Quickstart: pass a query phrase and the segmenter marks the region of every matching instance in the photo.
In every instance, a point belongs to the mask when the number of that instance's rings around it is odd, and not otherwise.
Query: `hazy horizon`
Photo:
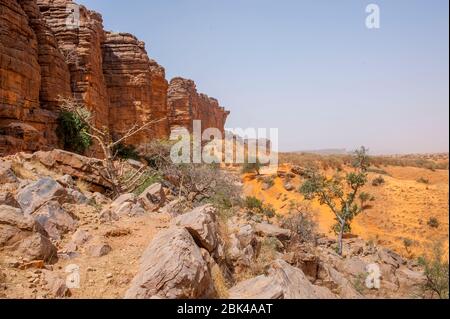
[[[216,98],[231,112],[226,127],[278,127],[280,151],[343,149],[352,150],[364,144],[376,154],[434,153],[449,151],[449,83],[448,0],[350,1],[307,1],[231,0],[225,1],[193,0],[150,1],[146,0],[120,1],[94,0],[74,0],[102,14],[105,28],[114,31],[132,33],[145,42],[148,54],[166,69],[167,79],[180,76],[194,80],[199,91]],[[378,4],[381,10],[381,29],[367,30],[365,8],[370,3]]]

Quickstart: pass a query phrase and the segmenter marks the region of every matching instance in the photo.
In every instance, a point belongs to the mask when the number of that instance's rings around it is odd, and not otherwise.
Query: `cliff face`
[[[170,81],[168,93],[168,109],[170,126],[171,130],[175,130],[180,127],[186,127],[191,133],[193,129],[192,124],[193,120],[201,120],[202,127],[202,131],[209,128],[217,128],[224,133],[224,125],[229,114],[230,113],[220,106],[217,100],[206,95],[198,93],[194,81],[177,77]]]
[[[152,139],[169,137],[172,127],[183,126],[192,129],[192,120],[201,119],[203,128],[216,127],[222,130],[228,113],[213,99],[197,93],[194,82],[177,78],[168,85],[163,67],[148,57],[144,44],[132,35],[124,33],[113,33],[104,31],[102,18],[99,14],[68,0],[0,0],[0,76],[0,155],[24,151],[46,150],[58,147],[58,142],[54,132],[60,107],[59,97],[73,97],[84,104],[93,112],[97,127],[109,127],[115,137],[122,135],[135,123],[140,124],[152,120],[160,120],[126,142],[135,145],[147,142]]]
[[[101,45],[104,41],[105,37],[102,18],[98,13],[89,10],[82,6],[78,6],[70,0],[37,0],[38,5],[46,22],[52,30],[58,42],[59,49],[64,56],[70,70],[71,84],[73,96],[84,103],[94,114],[97,127],[109,127],[109,100],[103,74],[103,69],[102,52]]]
[[[0,21],[0,53],[1,57],[0,66],[1,81],[0,86],[0,154],[12,153],[22,150],[35,151],[41,149],[48,149],[57,143],[54,131],[57,117],[55,113],[57,93],[63,96],[70,94],[69,72],[61,54],[57,47],[55,38],[45,23],[34,0],[21,0],[17,1],[1,0],[0,5],[1,10]]]
[[[167,84],[165,77],[164,70],[154,62],[150,60],[145,50],[144,43],[138,40],[132,35],[124,33],[106,33],[106,38],[103,44],[103,55],[104,59],[103,68],[110,101],[110,118],[112,131],[119,135],[125,134],[134,123],[141,124],[151,121],[160,120],[166,117],[167,109]],[[168,136],[169,125],[167,118],[130,138],[127,142],[131,144],[138,144],[150,137],[155,138],[164,138]]]

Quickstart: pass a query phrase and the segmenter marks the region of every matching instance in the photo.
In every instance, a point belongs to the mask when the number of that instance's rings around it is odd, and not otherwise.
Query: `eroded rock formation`
[[[182,126],[192,130],[192,120],[202,120],[203,129],[217,126],[222,132],[228,113],[219,104],[217,100],[197,92],[193,81],[176,78],[171,81],[170,89],[165,76],[165,69],[148,57],[144,43],[131,34],[105,32],[101,15],[69,0],[0,0],[0,76],[0,156],[25,151],[50,150],[58,146],[55,130],[60,107],[59,97],[73,97],[87,106],[93,113],[97,127],[108,127],[116,138],[122,135],[133,125],[158,120],[158,122],[125,142],[136,145],[146,143],[153,139],[169,138],[171,128]]]
[[[164,69],[155,62],[149,59],[144,44],[131,34],[123,33],[108,33],[103,46],[103,55],[104,59],[103,68],[111,105],[110,112],[111,130],[120,135],[125,134],[134,123],[142,124],[149,121],[162,120],[154,125],[130,138],[127,142],[131,144],[138,144],[150,137],[159,138],[166,138],[169,133],[169,126],[167,116],[167,83]]]
[[[216,99],[207,96],[207,95],[198,93],[194,81],[178,77],[170,80],[168,95],[168,107],[171,131],[181,127],[187,128],[191,133],[193,129],[192,124],[194,120],[201,120],[202,130],[210,128],[219,128],[224,134],[224,126],[229,113],[225,108],[221,107]]]

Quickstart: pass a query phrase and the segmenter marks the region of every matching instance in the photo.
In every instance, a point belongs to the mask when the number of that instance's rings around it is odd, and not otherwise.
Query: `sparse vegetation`
[[[427,186],[430,182],[428,179],[421,177],[418,179],[417,180],[418,183],[427,184]]]
[[[392,166],[425,168],[433,171],[438,169],[447,170],[449,169],[449,165],[448,154],[423,155],[411,154],[412,155],[390,156],[371,156],[371,167],[367,169],[370,172],[382,175],[389,175],[386,170],[384,170],[380,167]],[[309,168],[324,168],[337,169],[341,166],[348,166],[351,162],[352,154],[339,154],[327,155],[303,152],[301,153],[280,153],[280,163],[289,163],[291,164]]]
[[[403,244],[405,249],[407,253],[410,253],[410,249],[413,245],[414,243],[414,241],[409,238],[404,238],[403,240]]]
[[[265,204],[260,200],[255,197],[249,196],[251,197],[246,197],[243,204],[245,209],[247,209],[248,212],[252,214],[259,215],[266,218],[268,222],[272,218],[276,216],[276,214],[275,210],[272,205],[267,205]]]
[[[80,154],[84,154],[93,144],[91,136],[89,134],[89,126],[83,121],[83,116],[90,116],[88,111],[85,108],[83,111],[84,114],[81,116],[75,113],[68,110],[63,109],[60,114],[57,121],[57,126],[56,133],[61,144],[64,150]]]
[[[424,257],[419,258],[419,262],[424,268],[424,273],[427,279],[425,284],[422,287],[425,294],[430,294],[431,298],[437,297],[441,299],[449,299],[449,265],[448,260],[444,257],[441,245],[436,243],[432,250],[432,255],[430,258]]]
[[[272,188],[275,184],[275,182],[274,177],[270,176],[263,178],[262,183],[263,181],[263,184],[267,185],[268,188]]]
[[[317,171],[312,171],[308,179],[300,186],[300,192],[309,200],[318,199],[320,204],[328,206],[334,214],[337,222],[333,228],[338,236],[338,253],[342,256],[342,244],[343,234],[351,231],[351,222],[353,218],[363,211],[366,207],[358,205],[355,201],[361,189],[367,183],[367,177],[368,157],[366,148],[363,147],[355,152],[352,163],[353,171],[348,173],[344,176],[338,173],[329,178]]]
[[[357,292],[363,295],[366,289],[365,282],[365,280],[368,274],[366,273],[361,273],[356,276],[352,283],[354,287]]]
[[[258,158],[254,159],[248,159],[248,157],[242,167],[242,173],[246,174],[249,173],[255,173],[256,175],[260,175],[260,171],[262,167],[262,165],[259,160]]]
[[[122,143],[117,144],[113,149],[115,156],[121,159],[128,159],[139,160],[140,158],[139,154],[134,146],[130,145],[126,145]]]
[[[432,228],[439,228],[439,224],[440,226],[438,219],[435,217],[430,217],[427,223],[428,226]]]
[[[131,127],[128,132],[116,140],[113,139],[108,128],[104,127],[100,128],[96,127],[93,116],[86,108],[83,104],[77,102],[73,99],[69,98],[60,98],[61,107],[64,114],[69,114],[78,121],[83,128],[83,134],[96,142],[103,154],[103,158],[101,162],[101,166],[93,167],[106,182],[111,185],[112,197],[115,198],[124,193],[131,192],[142,183],[142,179],[148,172],[147,166],[143,165],[137,169],[133,169],[127,166],[126,161],[119,159],[115,150],[118,146],[123,143],[129,138],[147,128],[151,125],[163,120],[161,119],[144,123],[140,125],[136,124]]]
[[[390,174],[385,170],[375,167],[371,167],[366,170],[370,173],[378,174],[381,175],[385,175],[390,176]]]
[[[385,184],[385,180],[381,175],[372,180],[372,186],[377,187]]]
[[[283,228],[290,229],[293,235],[291,242],[314,242],[316,237],[317,225],[313,220],[308,210],[308,208],[295,201],[291,201],[289,204],[289,213],[287,216],[283,216],[280,223]]]

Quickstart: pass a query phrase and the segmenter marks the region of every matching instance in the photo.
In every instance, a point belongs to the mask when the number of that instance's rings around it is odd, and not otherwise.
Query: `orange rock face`
[[[103,21],[101,15],[82,6],[77,5],[70,0],[37,0],[38,5],[46,22],[53,32],[58,42],[59,48],[65,58],[70,70],[72,91],[75,98],[83,102],[93,113],[95,117],[95,122],[98,127],[109,127],[109,100],[103,72],[102,50],[101,47],[105,37],[103,29]]]
[[[155,138],[164,138],[168,136],[167,103],[167,84],[165,77],[164,69],[148,58],[144,44],[131,34],[123,33],[106,33],[106,39],[103,45],[103,68],[111,104],[110,113],[111,130],[118,135],[124,135],[135,123],[139,125],[156,120],[164,119],[131,137],[127,143],[136,145]]]
[[[220,106],[217,100],[204,94],[199,94],[193,81],[177,77],[171,80],[170,82],[168,94],[168,105],[170,130],[175,130],[180,127],[187,128],[191,133],[193,129],[193,120],[201,120],[202,130],[209,128],[217,128],[223,132],[224,132],[224,125],[229,114],[230,113]]]
[[[178,78],[172,80],[170,87],[166,80],[164,68],[148,57],[144,44],[131,34],[105,32],[101,15],[69,0],[0,0],[0,76],[0,156],[25,151],[50,150],[58,146],[55,130],[60,109],[59,97],[73,97],[84,104],[93,112],[96,126],[109,128],[114,137],[120,137],[135,124],[143,124],[149,121],[160,120],[155,124],[129,139],[127,143],[137,145],[144,144],[153,139],[168,138],[173,127],[182,126],[192,130],[192,120],[202,120],[202,128],[216,127],[223,131],[228,114],[215,99],[197,93],[194,82]]]
[[[44,22],[35,1],[31,0],[21,0],[17,1],[1,0],[0,5],[1,11],[0,28],[5,31],[0,34],[1,40],[1,55],[0,72],[1,76],[0,99],[0,153],[11,153],[23,150],[35,151],[41,149],[48,149],[57,143],[55,132],[56,122],[55,108],[58,93],[62,96],[70,94],[69,72],[61,54],[57,48],[56,42],[51,31]]]

